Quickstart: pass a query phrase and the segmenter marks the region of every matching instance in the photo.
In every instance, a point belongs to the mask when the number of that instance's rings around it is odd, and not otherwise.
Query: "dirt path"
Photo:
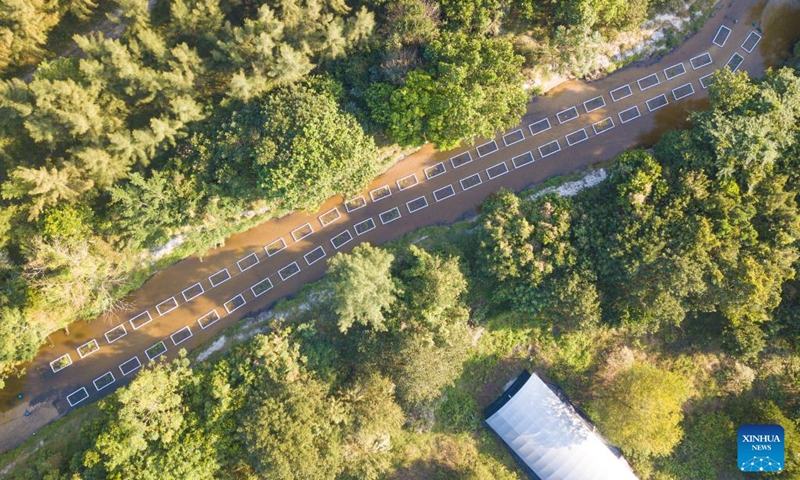
[[[21,381],[10,380],[0,399],[5,413],[0,414],[0,452],[19,444],[33,432],[54,418],[53,407],[61,416],[71,409],[68,399],[81,405],[96,400],[131,379],[134,373],[123,375],[123,371],[147,360],[145,350],[163,341],[169,357],[182,348],[192,349],[205,342],[253,310],[264,308],[281,298],[295,294],[303,284],[321,278],[326,267],[324,257],[312,263],[323,252],[328,257],[366,241],[378,244],[396,239],[423,226],[449,223],[470,215],[481,201],[501,186],[517,190],[612,157],[629,148],[654,142],[664,130],[683,126],[687,111],[705,108],[708,98],[698,79],[723,66],[736,51],[745,57],[741,67],[757,77],[786,52],[800,15],[788,2],[744,1],[723,2],[704,28],[680,47],[651,66],[633,65],[595,82],[567,82],[529,104],[520,126],[525,138],[513,144],[514,134],[496,138],[497,151],[491,152],[488,146],[437,153],[429,146],[402,161],[375,180],[364,194],[365,206],[348,212],[340,198],[332,198],[314,214],[297,213],[266,223],[229,239],[225,246],[208,253],[202,261],[193,256],[157,273],[128,299],[137,307],[121,319],[102,318],[72,325],[68,336],[61,332],[51,336],[53,344],[42,348]],[[764,38],[750,54],[739,47],[752,29],[751,22],[761,22]],[[711,43],[721,24],[732,30],[723,48]],[[694,69],[688,60],[708,51],[714,63]],[[54,374],[49,362],[68,354],[73,364]],[[75,349],[94,340],[100,348],[83,359]],[[656,74],[660,82],[642,92],[636,81]],[[588,113],[583,103],[602,94],[605,105]],[[579,116],[560,124],[555,114],[574,107]],[[686,72],[667,80],[664,70],[683,62]],[[112,329],[120,332],[123,324],[127,334],[110,344],[104,335]],[[318,217],[336,207],[339,217],[324,226]],[[287,247],[269,257],[264,247],[276,242]],[[98,391],[93,381],[112,376],[115,382]],[[641,117],[622,123],[620,112],[634,112],[636,107]],[[533,136],[529,125],[546,125],[545,118],[551,127]],[[468,151],[473,160],[454,168],[456,160]],[[694,93],[676,101],[688,88],[672,91],[690,82]],[[615,127],[602,131],[604,124],[592,125],[610,117]],[[255,286],[273,285],[271,289],[256,297]],[[305,223],[315,230],[308,237],[300,238]],[[382,186],[388,186],[392,195],[378,199]],[[435,176],[433,167],[441,163],[447,171]],[[215,310],[221,318],[213,324],[207,314]],[[557,141],[561,151],[546,156],[550,144],[554,149]],[[648,111],[659,106],[658,97],[668,100],[667,106]],[[631,95],[625,97],[619,87],[630,86]],[[396,208],[401,217],[393,221],[389,212]],[[530,151],[536,161],[524,165]],[[26,408],[34,413],[27,418],[20,415]],[[193,335],[175,345],[188,331]],[[291,275],[295,262],[301,271]],[[22,400],[15,399],[18,392],[25,392]],[[450,188],[454,195],[444,199]],[[134,330],[130,320],[141,326]],[[406,188],[397,186],[401,178]],[[376,226],[368,230],[370,219]]]

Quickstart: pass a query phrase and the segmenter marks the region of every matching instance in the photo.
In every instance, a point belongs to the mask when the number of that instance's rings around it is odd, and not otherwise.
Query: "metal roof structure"
[[[485,423],[506,445],[527,474],[534,480],[638,480],[620,452],[608,444],[596,433],[594,428],[566,398],[559,397],[553,389],[536,375],[523,372],[485,412],[487,417]]]

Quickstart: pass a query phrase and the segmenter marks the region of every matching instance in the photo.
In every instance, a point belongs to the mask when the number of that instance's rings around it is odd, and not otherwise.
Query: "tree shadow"
[[[407,466],[397,469],[392,475],[386,478],[393,480],[458,480],[464,478],[467,472],[460,471],[451,465],[447,465],[440,461],[427,459],[425,460],[417,460]]]
[[[705,353],[719,353],[722,348],[721,339],[727,322],[720,314],[713,312],[703,312],[687,316],[678,328],[666,328],[657,335],[665,349],[673,351],[682,351],[690,349]]]

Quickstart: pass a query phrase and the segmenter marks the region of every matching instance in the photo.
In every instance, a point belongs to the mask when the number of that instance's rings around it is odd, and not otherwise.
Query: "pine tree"
[[[94,9],[99,5],[92,0],[68,0],[66,3],[66,10],[75,17],[81,20],[88,20]]]
[[[322,48],[323,55],[327,58],[335,59],[344,55],[348,47],[348,43],[344,33],[344,20],[341,18],[337,18],[327,24],[324,34],[324,40]]]
[[[2,189],[3,197],[9,199],[17,199],[28,195],[33,202],[29,211],[29,219],[32,220],[38,217],[46,206],[55,205],[61,201],[73,201],[92,187],[92,182],[81,179],[77,168],[73,164],[66,163],[59,168],[53,167],[30,168],[26,167],[18,167],[13,172],[10,180],[3,185]]]
[[[98,144],[106,131],[119,129],[122,125],[121,118],[125,111],[124,103],[120,100],[103,94],[100,83],[86,86],[72,79],[60,80],[36,79],[29,84],[29,91],[35,102],[35,107],[25,119],[25,127],[28,134],[35,142],[45,144],[49,150],[63,151],[76,143]]]
[[[108,187],[115,183],[116,180],[123,178],[127,175],[130,165],[128,161],[112,156],[107,150],[93,147],[88,147],[73,152],[73,157],[76,161],[80,171],[86,172],[87,177],[92,178],[98,187]]]
[[[348,45],[352,47],[370,38],[372,35],[376,25],[374,14],[362,6],[354,17],[348,18],[346,29],[346,37]]]
[[[278,47],[278,54],[276,58],[275,63],[269,74],[270,77],[273,78],[276,85],[284,85],[293,83],[299,81],[310,73],[314,66],[308,56],[301,51],[294,49],[290,44],[283,44]]]
[[[169,37],[192,43],[204,54],[208,54],[222,37],[230,28],[221,9],[219,0],[175,0],[170,2],[170,20],[165,26]]]
[[[57,0],[4,0],[0,5],[0,73],[14,67],[19,67],[32,62],[42,57],[45,53],[42,47],[46,42],[49,31],[58,23],[60,16]]]

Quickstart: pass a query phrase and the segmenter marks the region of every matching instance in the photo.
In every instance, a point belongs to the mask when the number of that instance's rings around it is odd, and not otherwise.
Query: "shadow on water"
[[[46,396],[42,398],[33,398],[26,396],[22,399],[18,399],[18,395],[26,390],[26,386],[31,382],[35,383],[49,380],[56,375],[67,376],[72,372],[69,368],[58,374],[54,373],[47,364],[26,363],[19,366],[19,372],[27,372],[21,376],[12,376],[6,379],[4,388],[0,389],[0,411],[6,411],[28,401],[33,404],[47,399]],[[66,344],[79,345],[96,338],[91,332],[81,328],[83,322],[76,322],[71,324],[69,330],[63,328],[50,333],[44,344],[40,346],[38,356],[44,352],[57,346]],[[124,321],[124,317],[131,312],[126,311],[115,313],[105,312],[94,320],[108,329]],[[74,363],[79,360],[77,352],[71,350],[69,353]],[[123,303],[131,300],[131,296],[124,298]],[[29,378],[32,374],[36,378]]]
[[[18,405],[28,401],[27,397],[19,400],[18,395],[22,393],[27,382],[27,375],[19,377],[15,376],[5,379],[5,385],[3,389],[0,389],[0,411],[5,411],[15,407]]]
[[[652,127],[637,137],[637,142],[641,147],[648,148],[654,145],[661,137],[667,131],[678,129],[687,129],[691,126],[688,118],[691,112],[708,110],[709,104],[709,100],[707,96],[702,98],[692,99],[685,99],[679,102],[673,102],[655,112],[651,117]]]
[[[783,1],[761,2],[755,6],[748,12],[747,21],[750,24],[756,23],[764,36],[753,53],[758,53],[766,67],[772,67],[780,65],[786,58],[794,43],[800,36],[800,0],[785,0]]]

